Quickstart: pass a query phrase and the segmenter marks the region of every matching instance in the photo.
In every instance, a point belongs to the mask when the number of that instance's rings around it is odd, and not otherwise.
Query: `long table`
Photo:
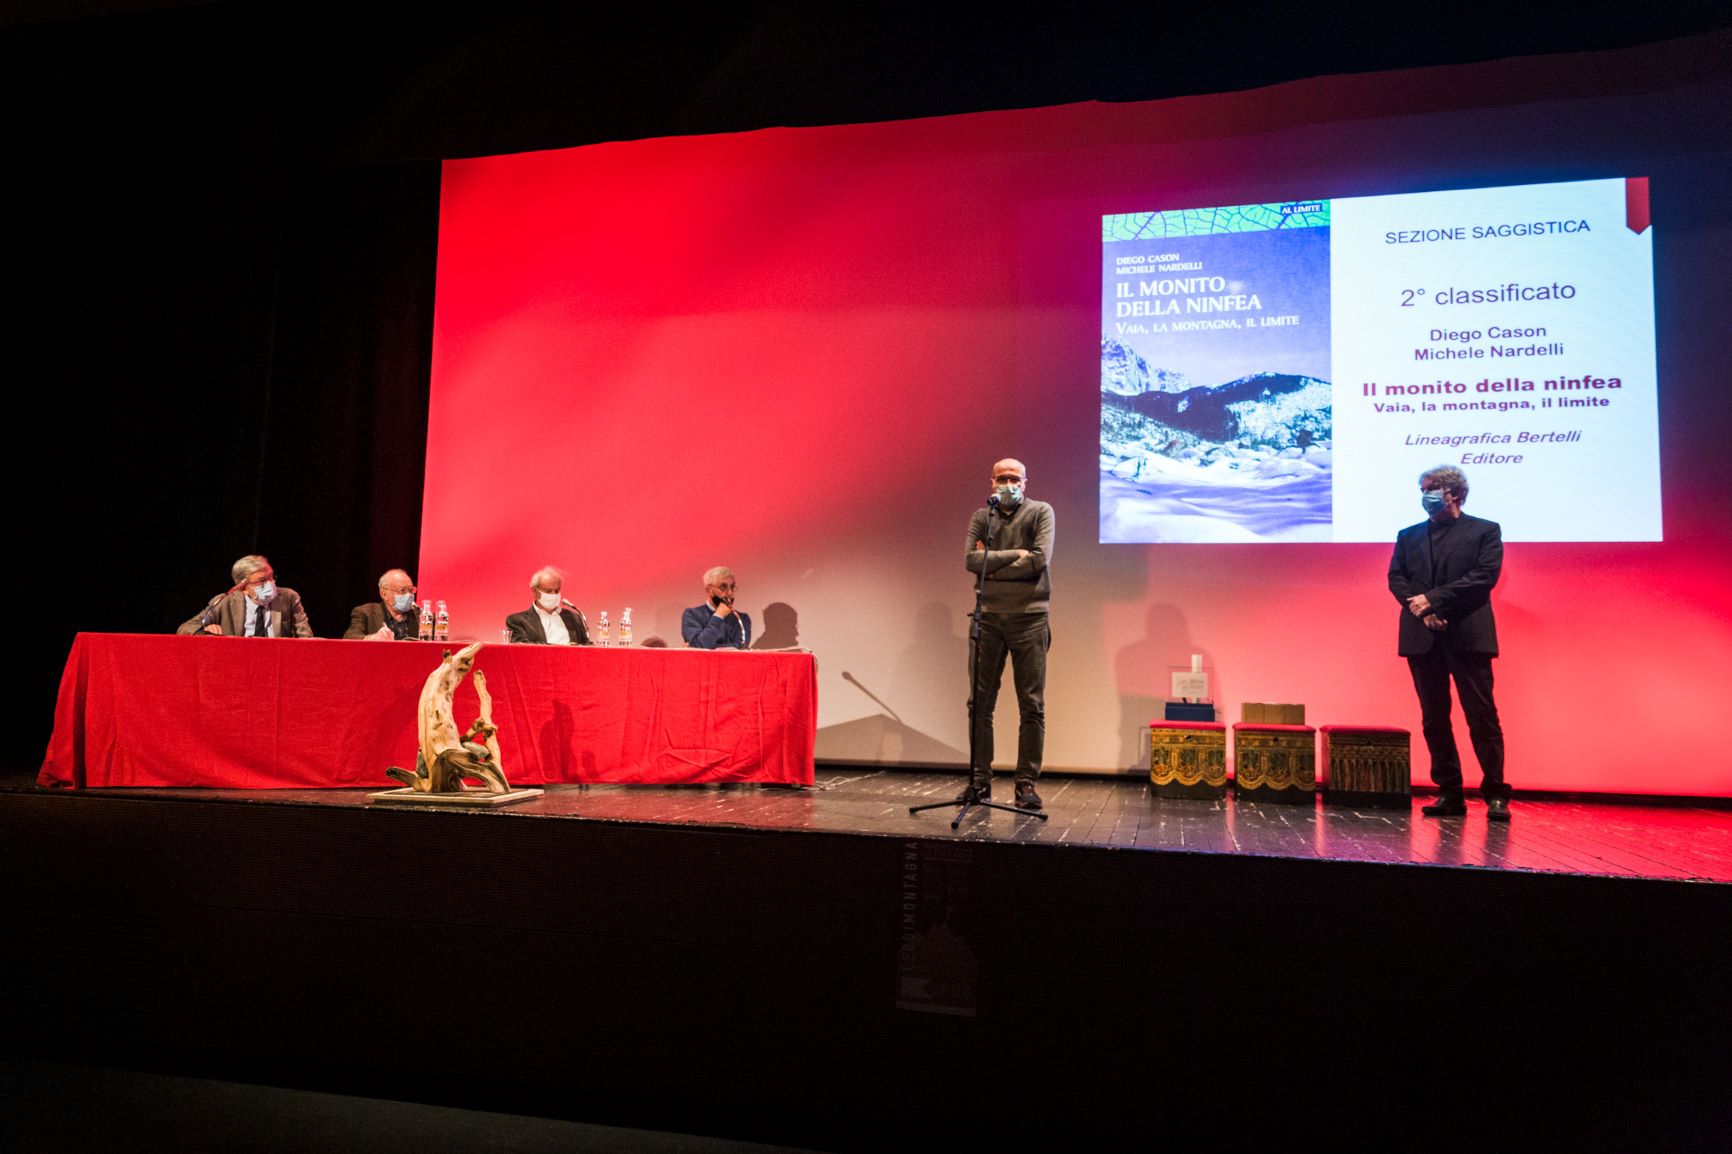
[[[446,648],[432,643],[163,636],[83,633],[76,636],[62,677],[52,737],[38,780],[62,787],[390,788],[386,766],[414,766],[419,691]],[[812,784],[816,722],[816,664],[810,653],[488,645],[475,663],[487,676],[504,770],[513,785],[589,782],[662,784],[748,782]],[[465,727],[479,710],[471,676],[456,694],[456,719]]]

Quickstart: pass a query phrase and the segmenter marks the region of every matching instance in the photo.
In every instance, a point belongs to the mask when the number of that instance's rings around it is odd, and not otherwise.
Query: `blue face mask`
[[[259,603],[267,603],[273,600],[276,592],[276,588],[273,581],[267,581],[252,590],[252,598]]]
[[[1444,509],[1446,504],[1443,492],[1439,490],[1422,492],[1422,507],[1427,514],[1434,514]]]
[[[400,613],[407,612],[415,607],[415,596],[413,592],[395,594],[392,604],[394,610]]]
[[[1023,495],[1023,484],[1009,484],[1001,483],[996,486],[996,492],[1002,504],[1013,505],[1020,503]]]

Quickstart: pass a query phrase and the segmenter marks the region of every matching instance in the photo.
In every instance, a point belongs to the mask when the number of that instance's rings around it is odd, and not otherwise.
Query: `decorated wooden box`
[[[1220,722],[1165,720],[1150,722],[1150,780],[1156,797],[1216,799],[1224,797],[1226,784],[1226,725]]]
[[[1410,732],[1402,728],[1352,725],[1326,725],[1320,728],[1324,804],[1404,808],[1410,805],[1411,783]]]
[[[1316,776],[1315,729],[1301,725],[1241,722],[1233,726],[1235,792],[1237,797],[1248,801],[1308,804],[1314,801]]]

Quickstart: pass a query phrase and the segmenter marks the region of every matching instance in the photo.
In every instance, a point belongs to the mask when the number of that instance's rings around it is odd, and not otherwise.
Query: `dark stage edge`
[[[820,1148],[864,1149],[962,1130],[974,1142],[1128,1141],[1244,1149],[1308,1137],[1341,1148],[1503,1147],[1569,1135],[1583,1148],[1715,1148],[1732,1129],[1732,1000],[1724,942],[1732,922],[1732,814],[1716,809],[1518,800],[1510,826],[1397,811],[1154,800],[1140,782],[1054,777],[1042,783],[1051,821],[984,813],[951,834],[948,809],[910,817],[906,807],[956,792],[957,776],[828,769],[814,789],[558,787],[538,802],[485,814],[367,808],[363,792],[0,791],[4,988],[14,993],[12,1054]]]
[[[1674,805],[1604,803],[1572,799],[1517,799],[1511,823],[1491,823],[1476,798],[1463,819],[1426,819],[1419,812],[1424,796],[1396,809],[1311,802],[1304,805],[1154,798],[1147,783],[1133,778],[1048,777],[1040,783],[1047,821],[973,808],[955,834],[949,830],[950,809],[909,815],[909,807],[953,798],[963,784],[960,775],[851,768],[820,769],[811,789],[750,785],[659,787],[607,785],[546,787],[544,796],[484,816],[680,826],[699,825],[782,832],[816,832],[899,838],[920,837],[1165,852],[1243,855],[1395,865],[1419,865],[1732,883],[1732,809],[1684,801]],[[85,791],[91,797],[354,808],[368,806],[371,790],[278,790],[129,789]],[[1012,781],[1000,775],[995,784],[995,799],[1012,801]]]

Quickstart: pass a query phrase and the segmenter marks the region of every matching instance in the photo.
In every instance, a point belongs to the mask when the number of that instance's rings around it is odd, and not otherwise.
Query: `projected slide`
[[[1420,517],[1415,480],[1424,467],[1451,462],[1468,472],[1475,510],[1502,522],[1507,540],[1638,541],[1661,537],[1652,272],[1647,181],[1633,178],[1541,185],[1112,215],[1103,218],[1100,540],[1109,543],[1385,541]]]

